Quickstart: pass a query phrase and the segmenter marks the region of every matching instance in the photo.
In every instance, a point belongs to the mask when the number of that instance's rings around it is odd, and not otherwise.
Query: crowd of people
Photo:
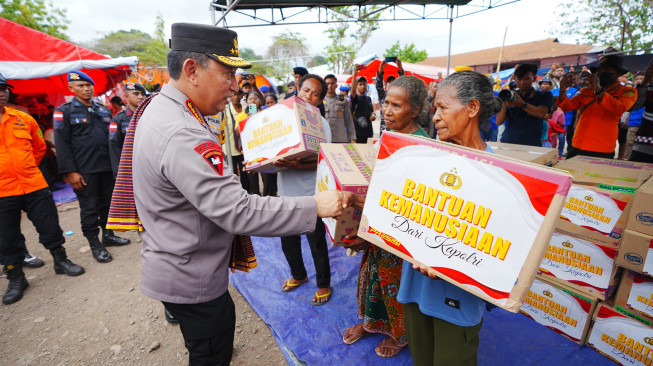
[[[323,218],[337,216],[349,205],[362,210],[366,197],[336,190],[315,194],[316,160],[281,159],[274,164],[285,169],[276,174],[248,172],[238,125],[241,121],[288,98],[296,97],[320,110],[327,143],[366,143],[372,135],[377,114],[368,92],[368,80],[358,74],[362,67],[355,66],[350,86],[338,86],[336,75],[313,75],[303,67],[293,68],[293,80],[285,91],[257,85],[255,75],[245,73],[238,79],[235,72],[252,66],[238,55],[237,33],[223,28],[178,22],[172,26],[168,65],[171,81],[152,95],[139,83],[126,83],[124,100],[114,100],[112,110],[94,100],[94,80],[79,70],[68,73],[68,85],[75,98],[51,111],[58,172],[72,186],[80,205],[80,224],[96,262],[107,263],[113,259],[106,247],[131,244],[129,240],[116,236],[110,227],[143,229],[141,292],[163,303],[167,320],[179,322],[191,365],[227,365],[232,358],[235,318],[234,304],[227,290],[229,268],[249,270],[255,257],[249,235],[279,237],[291,277],[279,286],[285,293],[307,283],[309,278],[302,254],[300,234],[308,239],[316,275],[315,307],[327,304],[334,292]],[[539,81],[537,65],[519,64],[506,84],[464,67],[427,85],[418,77],[405,75],[400,59],[391,59],[398,67],[398,77],[384,77],[385,60],[380,66],[374,83],[379,99],[381,133],[386,130],[432,138],[492,153],[488,141],[557,148],[562,156],[582,155],[653,162],[653,66],[635,75],[631,84],[620,56],[608,55],[579,73],[557,64]],[[363,253],[357,283],[358,313],[361,322],[346,329],[342,341],[350,346],[372,332],[387,335],[374,350],[379,357],[394,357],[408,344],[415,365],[475,365],[486,302],[436,277],[430,268],[411,265],[396,256],[355,236],[348,236],[345,247]],[[55,273],[79,277],[85,269],[68,260],[52,192],[38,165],[48,149],[41,130],[32,116],[9,105],[12,84],[0,75],[0,236],[0,259],[9,283],[2,300],[5,305],[20,301],[29,285],[22,267],[42,266],[44,261],[29,255],[19,224],[24,210],[39,234],[39,240],[52,254]]]

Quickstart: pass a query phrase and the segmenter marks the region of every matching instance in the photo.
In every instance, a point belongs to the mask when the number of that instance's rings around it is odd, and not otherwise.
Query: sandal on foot
[[[316,292],[315,297],[312,302],[313,306],[318,306],[326,304],[329,301],[333,291],[333,287],[330,287],[328,293],[323,295],[319,295],[317,291]],[[325,298],[325,300],[321,301],[318,300]]]
[[[357,325],[349,327],[345,330],[345,331],[343,335],[343,342],[346,344],[350,345],[357,342],[358,341],[369,334],[365,329],[361,327],[363,332],[357,333],[353,330],[356,326]],[[350,336],[354,336],[349,341],[346,339],[350,337]]]
[[[303,284],[308,282],[308,278],[305,279],[298,282],[293,283],[289,282],[294,279],[292,278],[289,279],[283,283],[282,287],[282,291],[287,292],[294,290],[294,289]]]
[[[379,357],[386,358],[391,358],[396,356],[402,350],[404,346],[400,346],[395,343],[394,339],[390,338],[386,338],[375,348],[375,352]],[[388,349],[392,351],[389,355],[385,355],[381,351],[385,349]]]

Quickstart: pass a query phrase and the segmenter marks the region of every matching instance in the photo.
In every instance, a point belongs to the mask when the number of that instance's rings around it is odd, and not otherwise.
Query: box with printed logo
[[[634,198],[626,228],[638,232],[651,236],[653,236],[653,178],[652,178],[638,188]]]
[[[614,300],[614,305],[628,310],[638,312],[649,320],[653,320],[653,279],[636,273],[631,271],[625,271]]]
[[[593,324],[586,344],[621,365],[653,365],[653,329],[650,321],[634,313],[619,307],[612,307],[602,301],[597,306],[593,316]]]
[[[573,184],[569,192],[560,217],[556,225],[556,230],[563,234],[576,237],[597,244],[611,246],[615,248],[619,245],[626,223],[636,188],[602,184],[598,186],[589,186],[578,184]]]
[[[316,182],[316,193],[327,190],[336,190],[349,191],[362,195],[366,194],[376,156],[376,149],[370,144],[320,144]],[[343,240],[346,235],[355,234],[360,223],[361,211],[350,207],[345,209],[338,219],[332,218],[323,218],[326,229],[333,245],[340,246],[344,244]]]
[[[597,244],[560,233],[555,231],[540,266],[540,275],[547,280],[564,285],[577,291],[602,300],[607,300],[619,284],[620,272],[614,261],[618,251],[611,246]]]
[[[358,234],[362,238],[411,262],[427,265],[441,278],[502,308],[514,312],[519,311],[545,253],[571,183],[571,176],[564,172],[486,152],[415,136],[385,131],[381,138]]]
[[[616,264],[624,268],[653,277],[653,237],[637,232],[626,229],[624,233],[616,259]]]
[[[291,97],[274,106],[257,113],[239,122],[240,134],[245,162],[247,160],[247,170],[268,173],[284,170],[273,165],[274,162],[282,158],[290,159],[299,158],[309,161],[317,159],[319,144],[327,141],[319,109],[296,97]]]
[[[547,166],[554,166],[558,161],[558,149],[540,147],[496,142],[487,142],[492,148],[496,154],[534,163]]]
[[[597,299],[580,294],[565,286],[551,283],[538,276],[533,283],[520,310],[525,315],[561,335],[581,345],[585,343],[589,330],[593,312],[598,302]]]

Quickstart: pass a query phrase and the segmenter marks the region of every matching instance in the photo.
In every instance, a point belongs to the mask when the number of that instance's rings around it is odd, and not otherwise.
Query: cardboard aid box
[[[607,164],[604,159],[592,158],[600,161],[575,158],[563,161],[556,165],[557,169],[565,170],[571,173],[574,178],[574,183],[597,186],[608,185],[626,188],[637,188],[643,184],[651,175],[653,171],[647,169],[643,169],[629,162]]]
[[[593,316],[594,322],[586,344],[621,365],[653,365],[653,329],[647,321],[636,316],[636,315],[623,310],[618,310],[602,302],[597,307]]]
[[[239,122],[240,133],[245,161],[248,161],[247,170],[252,171],[269,173],[284,170],[273,165],[274,162],[282,158],[292,159],[297,157],[308,160],[316,160],[319,144],[327,142],[319,110],[313,106],[296,97],[291,97],[272,107],[255,114],[246,119]]]
[[[621,281],[616,295],[614,301],[614,306],[622,308],[632,312],[633,311],[638,312],[649,320],[653,320],[653,279],[636,273],[631,271],[626,271]]]
[[[653,237],[644,234],[629,230],[625,230],[616,259],[617,265],[634,271],[640,273],[653,277]]]
[[[559,233],[555,231],[540,266],[540,273],[542,277],[550,281],[567,286],[577,291],[602,300],[608,299],[617,286],[621,274],[615,263],[617,251],[614,247],[600,245]]]
[[[480,151],[410,135],[386,132],[381,137],[378,154],[369,188],[358,235],[374,244],[413,263],[422,263],[432,268],[439,277],[502,308],[514,312],[518,311],[537,272],[571,182],[571,176],[563,172]]]
[[[626,228],[631,230],[651,236],[653,236],[653,177],[637,189],[630,212],[628,222],[627,220]]]
[[[576,293],[572,290],[559,285],[551,284],[538,276],[533,282],[520,311],[528,317],[567,338],[581,345],[584,344],[589,330],[593,311],[599,300]]]
[[[565,161],[572,162],[577,162],[590,164],[587,166],[598,166],[613,167],[622,168],[641,171],[648,171],[653,175],[653,164],[620,160],[602,158],[586,156],[582,155],[578,155]]]
[[[376,156],[376,151],[372,144],[320,144],[316,182],[316,193],[327,190],[337,190],[348,191],[362,195],[366,194]],[[352,207],[344,209],[339,219],[329,218],[323,218],[326,229],[333,245],[340,246],[344,244],[343,239],[347,235],[356,233],[360,222],[361,212]]]
[[[569,192],[561,214],[556,226],[558,232],[598,244],[617,247],[622,236],[629,213],[630,207],[629,203],[633,200],[635,189],[621,187],[608,185],[602,185],[602,187],[573,184]]]
[[[487,142],[488,145],[491,146],[495,153],[500,155],[538,164],[548,166],[554,166],[558,161],[558,149],[533,146],[522,145],[497,142]]]

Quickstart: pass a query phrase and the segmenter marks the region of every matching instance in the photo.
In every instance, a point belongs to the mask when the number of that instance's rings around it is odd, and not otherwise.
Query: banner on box
[[[632,308],[650,316],[653,316],[653,281],[649,279],[646,279],[640,276],[635,276],[631,288],[627,302],[628,306],[632,307]]]
[[[552,237],[551,241],[540,267],[542,271],[557,278],[577,284],[592,287],[600,291],[604,291],[609,287],[616,253],[614,249],[602,247],[587,241],[575,238],[555,232]]]
[[[602,305],[600,309],[588,340],[588,344],[611,358],[622,365],[649,365],[653,364],[653,329],[632,319],[620,315],[614,311]]]
[[[607,234],[611,233],[626,205],[626,202],[613,199],[606,195],[578,186],[573,185],[570,189],[560,217],[568,220],[574,224],[588,228]]]
[[[551,285],[536,279],[533,283],[529,291],[525,301],[520,310],[525,313],[539,323],[565,334],[577,342],[581,341],[587,320],[590,315],[591,303],[579,299]]]
[[[551,180],[540,179],[524,173],[527,169],[515,163],[497,159],[490,164],[486,155],[465,151],[466,157],[441,149],[405,141],[393,134],[384,133],[363,213],[367,223],[360,231],[378,237],[390,247],[442,273],[473,292],[481,292],[501,303],[508,299],[528,256],[549,207],[556,193],[566,194],[570,178],[557,176]]]

